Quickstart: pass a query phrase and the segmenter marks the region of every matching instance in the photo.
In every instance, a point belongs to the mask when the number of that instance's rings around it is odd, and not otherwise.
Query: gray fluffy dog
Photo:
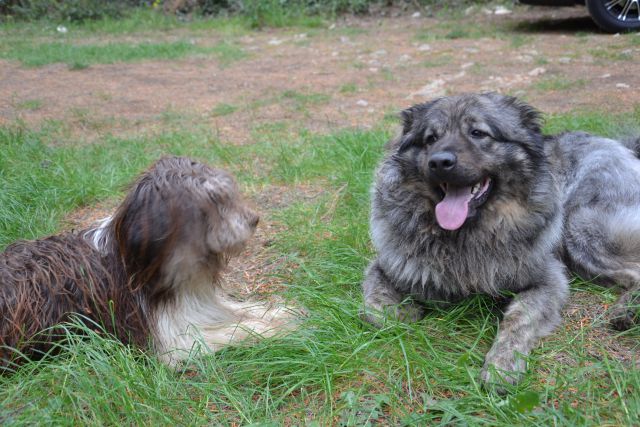
[[[384,312],[402,320],[413,321],[422,318],[423,310],[419,301],[454,302],[474,294],[511,295],[495,341],[487,354],[481,376],[484,382],[493,383],[503,380],[516,384],[526,367],[524,358],[542,337],[550,333],[561,321],[561,309],[568,296],[568,267],[582,276],[606,284],[617,284],[624,290],[612,313],[612,324],[619,329],[629,328],[638,318],[633,306],[637,302],[640,279],[640,161],[629,144],[581,133],[566,133],[555,136],[541,135],[539,112],[515,98],[492,93],[482,93],[440,98],[428,103],[415,105],[402,113],[403,127],[401,134],[387,144],[385,156],[378,169],[372,192],[371,234],[378,255],[368,268],[363,285],[366,319],[379,326]]]

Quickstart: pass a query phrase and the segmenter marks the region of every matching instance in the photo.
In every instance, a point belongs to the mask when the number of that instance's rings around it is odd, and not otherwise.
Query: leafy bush
[[[414,8],[418,6],[453,7],[476,3],[485,3],[489,0],[454,0],[450,1],[440,0],[0,0],[0,16],[10,16],[16,19],[33,20],[44,18],[60,22],[78,22],[108,18],[119,18],[128,13],[132,8],[141,6],[154,7],[160,6],[166,14],[173,15],[198,14],[208,16],[240,15],[246,17],[253,26],[280,26],[292,22],[292,18],[314,15],[326,15],[333,16],[344,13],[360,14],[369,12],[373,8],[389,6],[405,6]]]
[[[257,25],[272,21],[274,17],[279,16],[286,18],[296,15],[334,15],[344,13],[351,13],[360,14],[369,12],[372,7],[391,6],[406,6],[414,8],[420,6],[449,7],[457,7],[477,3],[487,3],[488,0],[351,0],[156,0],[156,3],[162,3],[164,11],[171,14],[175,13],[184,14],[195,12],[204,15],[216,15],[225,14],[232,15],[239,14],[247,17]]]
[[[288,15],[305,13],[309,15],[320,14],[355,13],[367,12],[370,5],[382,3],[382,0],[164,0],[163,4],[165,12],[174,13],[187,13],[196,12],[203,15],[238,14],[246,16],[253,20],[260,21],[268,15]],[[392,4],[393,0],[387,0],[386,4]]]
[[[34,20],[45,18],[60,22],[80,22],[88,20],[95,20],[105,18],[120,18],[133,6],[138,6],[147,2],[141,0],[0,0],[0,14],[5,15],[12,16],[17,19]]]

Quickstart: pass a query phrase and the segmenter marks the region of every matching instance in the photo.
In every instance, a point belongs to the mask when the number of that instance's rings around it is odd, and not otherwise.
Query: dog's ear
[[[411,129],[413,125],[415,118],[415,114],[420,108],[419,104],[404,110],[400,113],[400,117],[402,122],[402,135],[408,134]]]
[[[519,113],[520,119],[523,125],[528,129],[535,133],[540,134],[542,125],[542,118],[541,114],[538,110],[526,103],[514,97],[507,97],[508,101]]]
[[[407,134],[418,124],[423,127],[427,124],[425,119],[431,109],[436,103],[443,98],[436,98],[436,99],[423,103],[414,105],[402,111],[400,115],[402,122],[402,134]]]
[[[501,94],[494,92],[488,92],[481,94],[489,98],[498,105],[507,110],[515,111],[522,126],[535,134],[541,134],[542,122],[542,115],[538,110],[525,102],[515,97]]]
[[[426,115],[432,106],[438,100],[434,100],[429,102],[415,105],[403,110],[400,114],[402,129],[400,134],[385,145],[385,149],[390,150],[398,149],[400,151],[404,151],[411,145],[415,132],[411,132],[418,120]]]
[[[113,223],[116,243],[129,276],[134,278],[134,286],[139,286],[153,281],[158,278],[162,266],[165,262],[176,237],[175,231],[182,219],[179,214],[179,208],[173,199],[164,197],[155,184],[147,175],[135,183],[133,188],[115,213]]]

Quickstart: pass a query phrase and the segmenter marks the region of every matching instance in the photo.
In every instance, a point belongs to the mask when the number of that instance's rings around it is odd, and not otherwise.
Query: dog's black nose
[[[455,166],[457,162],[457,158],[455,154],[451,152],[447,151],[441,151],[432,154],[428,161],[428,167],[431,172],[439,173],[448,172],[452,170]]]

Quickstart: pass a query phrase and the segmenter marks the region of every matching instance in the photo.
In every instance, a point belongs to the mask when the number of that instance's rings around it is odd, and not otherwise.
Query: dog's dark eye
[[[435,134],[429,134],[431,135],[427,135],[424,140],[425,145],[430,145],[434,143],[438,140],[438,136]]]
[[[474,138],[483,138],[489,136],[487,133],[482,131],[478,129],[473,129],[470,131],[470,135]]]

